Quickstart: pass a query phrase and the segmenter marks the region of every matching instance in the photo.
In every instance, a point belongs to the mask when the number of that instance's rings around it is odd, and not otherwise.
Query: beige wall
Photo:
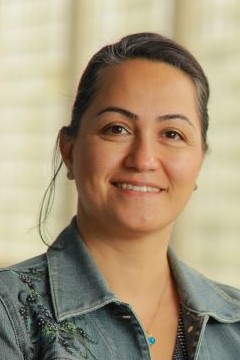
[[[206,71],[210,82],[211,92],[209,109],[210,119],[209,137],[210,149],[200,176],[198,190],[193,196],[192,202],[183,216],[181,222],[176,230],[176,245],[180,253],[185,260],[217,280],[240,286],[239,272],[240,268],[240,243],[239,239],[240,229],[240,141],[239,135],[240,127],[240,110],[239,106],[240,92],[240,3],[236,0],[228,1],[192,1],[192,18],[190,22],[192,29],[187,37],[186,25],[187,21],[187,1],[182,1],[182,21],[180,18],[178,24],[185,23],[184,36],[182,40],[196,55]]]
[[[50,177],[51,155],[58,128],[69,115],[68,110],[72,101],[70,94],[69,63],[71,48],[71,7],[63,0],[33,0],[14,1],[2,0],[0,4],[0,107],[0,167],[1,171],[0,188],[0,238],[1,244],[0,263],[5,264],[15,262],[45,249],[37,236],[34,228],[36,223],[39,204]],[[56,216],[61,223],[64,216],[65,209],[59,208]]]
[[[157,31],[173,37],[188,47],[199,59],[206,71],[210,81],[212,92],[210,104],[210,125],[209,138],[211,151],[207,157],[199,182],[199,188],[175,229],[173,244],[184,259],[213,278],[240,286],[238,273],[240,266],[239,218],[240,210],[240,169],[239,165],[240,151],[239,131],[240,59],[240,27],[239,22],[240,6],[238,1],[176,0],[121,0],[117,1],[105,0],[74,1],[54,0],[0,0],[0,134],[0,265],[6,265],[46,250],[34,229],[39,204],[50,177],[51,154],[59,127],[69,121],[70,110],[80,73],[91,55],[101,46],[131,32],[144,31]],[[57,203],[51,218],[50,227],[53,238],[74,212],[73,190],[68,186],[64,172],[58,187]]]

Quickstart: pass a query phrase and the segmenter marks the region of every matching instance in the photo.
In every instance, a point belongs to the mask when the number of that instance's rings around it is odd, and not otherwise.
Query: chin
[[[153,219],[149,220],[144,219],[146,220],[140,219],[136,219],[136,221],[129,221],[129,219],[126,220],[128,221],[123,221],[119,222],[117,227],[120,231],[121,232],[133,237],[138,236],[147,236],[147,235],[156,233],[156,234],[167,227],[172,226],[172,223],[165,222],[159,223],[159,218],[157,222],[153,222]],[[115,230],[116,232],[116,227]]]

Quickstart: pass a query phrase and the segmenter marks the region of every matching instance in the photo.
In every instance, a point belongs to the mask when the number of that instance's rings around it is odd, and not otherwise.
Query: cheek
[[[76,181],[81,182],[85,179],[90,177],[90,176],[96,172],[98,164],[99,164],[99,157],[97,153],[95,153],[94,149],[88,148],[88,150],[86,151],[87,148],[81,147],[79,146],[76,150],[73,157],[73,164],[75,179]]]
[[[74,159],[74,169],[77,176],[79,182],[83,182],[91,183],[96,181],[100,183],[102,178],[104,179],[110,176],[114,168],[118,164],[118,160],[115,153],[108,148],[108,146],[103,146],[96,141],[95,141],[90,144],[83,144],[76,149]]]
[[[186,156],[182,156],[174,157],[166,163],[166,167],[165,167],[168,174],[172,181],[176,181],[176,182],[185,184],[190,183],[194,183],[197,177],[201,167],[202,161],[200,157],[199,159],[199,155],[196,155],[196,157],[185,155]]]

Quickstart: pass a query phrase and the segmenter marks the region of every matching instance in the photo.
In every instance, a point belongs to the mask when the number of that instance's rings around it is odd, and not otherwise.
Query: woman
[[[71,123],[59,132],[59,145],[68,178],[75,181],[78,198],[77,214],[46,254],[1,271],[0,310],[1,327],[0,352],[4,359],[58,359],[137,360],[202,359],[235,360],[239,357],[240,313],[240,294],[238,290],[212,282],[180,262],[168,246],[174,224],[194,191],[207,148],[206,136],[208,125],[207,105],[209,93],[208,82],[200,66],[190,53],[174,42],[157,34],[142,33],[128,36],[115,44],[104,47],[90,61],[81,79],[73,109]]]

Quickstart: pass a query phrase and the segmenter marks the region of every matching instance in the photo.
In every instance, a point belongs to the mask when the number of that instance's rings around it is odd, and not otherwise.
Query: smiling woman
[[[240,315],[240,294],[238,290],[212,282],[179,261],[168,245],[174,225],[194,190],[207,148],[206,136],[208,125],[207,105],[209,92],[207,79],[195,58],[186,50],[171,40],[156,34],[144,33],[127,36],[117,43],[104,47],[90,61],[81,79],[73,109],[71,123],[60,130],[58,141],[62,158],[50,186],[50,198],[46,198],[45,218],[48,213],[56,176],[63,162],[66,166],[68,179],[75,181],[78,203],[76,216],[45,254],[1,272],[0,310],[0,350],[9,353],[9,359],[31,359],[34,353],[35,358],[96,359],[146,360],[215,359],[235,360],[239,351]]]
[[[176,217],[182,210],[192,193],[204,156],[201,137],[201,126],[195,102],[196,90],[191,78],[179,70],[168,64],[139,59],[132,59],[120,64],[107,67],[103,72],[99,85],[99,90],[81,119],[81,124],[76,137],[68,136],[63,129],[60,142],[63,159],[75,179],[78,192],[78,208],[77,221],[86,242],[94,222],[94,232],[106,241],[105,227],[107,223],[108,236],[116,238],[122,234],[132,233],[133,238],[140,235],[154,235],[153,244],[164,238],[168,240]],[[147,187],[159,190],[157,191],[141,191]]]

